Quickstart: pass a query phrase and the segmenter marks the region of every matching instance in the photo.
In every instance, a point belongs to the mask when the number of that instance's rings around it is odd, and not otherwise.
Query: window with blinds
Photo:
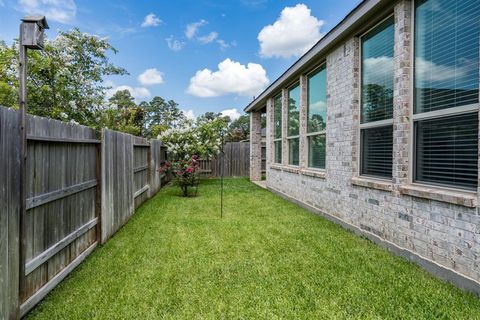
[[[279,141],[274,141],[274,162],[279,164],[282,163],[282,142],[281,140]]]
[[[308,136],[308,166],[315,168],[325,169],[326,165],[326,139],[325,134],[314,135]]]
[[[415,132],[415,161],[414,180],[417,182],[476,190],[478,183],[478,136],[479,72],[480,0],[422,0],[415,3],[415,100],[413,117]]]
[[[478,169],[478,113],[473,114],[464,114],[437,119],[420,121],[415,125],[416,145],[416,180],[428,182],[435,184],[453,185],[465,188],[475,189],[477,187]]]
[[[298,166],[299,164],[299,138],[290,138],[288,141],[289,160],[289,164]]]
[[[363,175],[388,179],[392,178],[393,127],[393,84],[394,74],[393,65],[394,43],[394,21],[393,16],[384,20],[371,30],[361,37],[361,117],[360,121],[361,139],[361,153],[360,174]]]
[[[307,77],[308,96],[307,115],[308,113],[307,124],[308,160],[308,166],[312,168],[325,169],[326,145],[325,147],[326,137],[327,101],[327,85],[326,64],[322,64],[319,68],[315,70]]]
[[[274,126],[274,163],[282,163],[282,98],[280,94],[274,98]]]
[[[392,174],[392,150],[393,130],[392,126],[385,126],[383,127],[363,129],[361,135],[363,153],[362,154],[361,168],[362,174],[369,176],[373,176],[385,178],[391,178]]]
[[[298,84],[288,90],[288,131],[287,135],[288,143],[288,149],[289,159],[288,163],[291,165],[299,165],[299,136],[300,104],[300,88]]]

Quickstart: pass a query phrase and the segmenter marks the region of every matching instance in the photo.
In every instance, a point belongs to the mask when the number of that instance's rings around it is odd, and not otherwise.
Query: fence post
[[[25,250],[25,234],[26,204],[26,165],[27,153],[26,126],[27,90],[26,86],[27,74],[27,48],[22,44],[23,34],[23,22],[20,26],[19,60],[20,58],[19,73],[19,89],[20,111],[19,115],[20,131],[20,177],[19,194],[20,200],[19,233],[19,300],[23,302],[25,282],[25,259],[26,255]]]
[[[102,174],[101,170],[102,162],[102,145],[104,142],[103,138],[103,134],[99,134],[101,135],[101,143],[96,145],[96,174],[97,184],[95,192],[96,192],[95,205],[95,214],[97,218],[96,233],[97,242],[102,244],[102,218],[101,214],[102,202],[102,191],[101,187],[102,181]]]
[[[152,141],[148,141],[149,146],[147,152],[147,163],[148,167],[147,172],[147,182],[150,187],[147,192],[147,198],[151,198],[152,194],[153,183],[152,178]]]

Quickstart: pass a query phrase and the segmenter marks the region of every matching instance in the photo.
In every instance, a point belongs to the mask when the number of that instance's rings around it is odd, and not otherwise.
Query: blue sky
[[[0,0],[0,20],[2,24],[0,39],[9,42],[17,36],[19,19],[27,13],[41,13],[46,15],[51,28],[46,34],[52,39],[59,30],[68,30],[75,26],[85,32],[108,37],[112,45],[120,51],[111,57],[112,62],[127,69],[131,75],[105,79],[114,88],[129,88],[139,101],[147,100],[156,95],[177,101],[182,109],[197,116],[208,111],[220,112],[226,110],[229,115],[237,114],[232,108],[240,112],[267,85],[273,81],[291,65],[308,48],[333,27],[358,4],[361,0],[311,1],[242,0],[221,1],[207,0],[185,1],[117,0]]]

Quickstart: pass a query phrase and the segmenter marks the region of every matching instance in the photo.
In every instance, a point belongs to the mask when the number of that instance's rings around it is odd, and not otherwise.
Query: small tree
[[[128,90],[119,90],[109,100],[109,104],[108,108],[102,109],[97,111],[97,117],[98,119],[94,127],[99,130],[102,128],[106,128],[127,133],[138,136],[142,136],[142,131],[145,115],[144,109],[138,106]]]
[[[123,75],[127,74],[126,70],[111,63],[109,58],[111,53],[117,53],[116,49],[109,44],[108,39],[86,34],[77,29],[66,32],[59,32],[58,36],[45,42],[45,51],[28,51],[29,65],[29,70],[27,82],[28,90],[29,113],[65,121],[72,121],[89,126],[93,126],[97,123],[96,112],[104,102],[107,88],[104,83],[104,76]],[[16,108],[18,99],[18,41],[14,41],[13,45],[8,48],[4,42],[0,42],[0,105]]]
[[[139,104],[146,112],[145,116],[144,129],[145,135],[148,137],[155,137],[170,128],[181,127],[186,120],[185,114],[179,109],[177,102],[170,100],[166,100],[156,95],[150,102],[143,102]]]
[[[207,120],[203,119],[195,125],[191,123],[180,128],[171,128],[162,133],[158,138],[165,144],[168,149],[169,155],[171,162],[166,162],[162,167],[160,171],[172,173],[176,183],[181,187],[183,196],[188,196],[188,188],[198,184],[198,160],[200,157],[204,159],[210,159],[216,156],[220,153],[222,142],[222,138],[225,133],[227,126],[225,119],[219,118],[212,120]]]

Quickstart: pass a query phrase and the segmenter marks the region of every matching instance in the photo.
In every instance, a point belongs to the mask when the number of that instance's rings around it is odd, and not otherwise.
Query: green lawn
[[[140,208],[130,222],[106,244],[98,249],[28,316],[32,319],[156,319],[160,318],[191,319],[220,318],[227,319],[278,318],[313,319],[480,319],[480,299],[434,278],[418,267],[341,228],[242,179],[231,179],[225,181],[225,216],[220,220],[219,180],[202,181],[197,198],[181,198],[177,188],[167,187]]]

